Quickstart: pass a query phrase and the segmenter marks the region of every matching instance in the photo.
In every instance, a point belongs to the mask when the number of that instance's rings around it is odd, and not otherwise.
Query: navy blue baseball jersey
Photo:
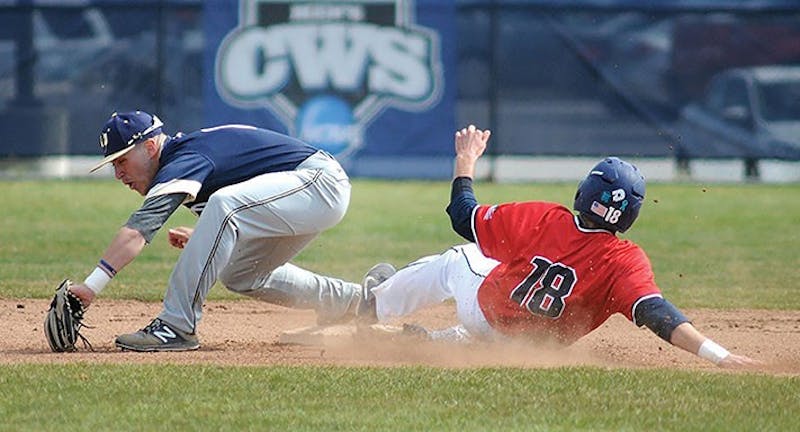
[[[238,183],[265,173],[285,171],[291,171],[318,149],[294,138],[276,132],[245,125],[224,125],[216,127],[207,128],[187,134],[179,134],[166,140],[163,146],[160,158],[160,167],[153,180],[147,193],[146,198],[175,193],[184,193],[188,194],[184,204],[196,213],[200,213],[210,195],[222,187]]]

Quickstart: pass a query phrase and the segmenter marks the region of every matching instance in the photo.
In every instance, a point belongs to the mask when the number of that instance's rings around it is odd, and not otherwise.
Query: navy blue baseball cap
[[[94,172],[106,164],[111,162],[133,149],[136,144],[160,133],[162,129],[163,124],[158,117],[143,111],[134,111],[122,113],[113,113],[102,129],[99,138],[99,143],[104,152],[104,159],[89,171]]]

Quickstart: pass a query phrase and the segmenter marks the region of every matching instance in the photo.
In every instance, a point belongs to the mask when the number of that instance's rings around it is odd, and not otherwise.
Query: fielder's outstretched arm
[[[118,232],[106,250],[96,268],[82,284],[73,285],[69,290],[80,299],[84,307],[88,306],[99,292],[119,271],[133,260],[142,250],[146,243],[145,239],[139,231],[123,226]]]
[[[74,294],[81,300],[84,306],[88,306],[113,277],[141,253],[145,245],[151,241],[155,234],[163,225],[170,216],[183,202],[188,195],[184,193],[173,193],[146,198],[141,208],[132,214],[128,221],[117,233],[92,273],[88,276],[82,284],[73,285],[70,290]]]

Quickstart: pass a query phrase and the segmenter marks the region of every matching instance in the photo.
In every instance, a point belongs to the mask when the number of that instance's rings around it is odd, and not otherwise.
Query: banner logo
[[[239,25],[226,35],[218,49],[215,62],[215,82],[218,93],[226,103],[241,108],[268,108],[287,128],[290,134],[341,157],[349,156],[362,145],[365,127],[388,107],[415,112],[428,110],[438,102],[443,89],[439,38],[435,30],[415,25],[413,0],[337,0],[317,1],[267,0],[242,0],[240,4]]]

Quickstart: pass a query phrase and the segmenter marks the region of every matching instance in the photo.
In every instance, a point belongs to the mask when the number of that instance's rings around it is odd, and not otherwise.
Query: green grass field
[[[750,375],[703,374],[659,370],[639,371],[574,368],[535,370],[508,369],[356,368],[299,367],[131,366],[94,366],[84,364],[67,366],[24,365],[5,367],[0,382],[5,394],[0,410],[4,430],[150,430],[403,431],[574,431],[578,430],[639,431],[795,431],[798,402],[798,379]]]
[[[0,366],[0,430],[689,430],[796,430],[796,417],[800,403],[800,377],[653,370],[607,370],[598,368],[453,370],[432,368],[223,367],[211,366],[77,364]],[[680,307],[800,309],[797,281],[800,274],[800,235],[795,227],[800,219],[800,185],[657,185],[649,185],[647,201],[637,223],[625,236],[643,246],[652,260],[658,282],[667,297]],[[5,203],[0,230],[0,298],[49,298],[56,284],[65,276],[82,281],[141,198],[111,180],[0,182]],[[295,263],[318,272],[358,281],[365,270],[379,259],[399,265],[459,242],[443,212],[450,192],[447,182],[385,182],[356,180],[350,210],[344,221],[311,244]],[[168,246],[163,231],[134,263],[123,271],[101,296],[158,301],[178,252]],[[476,185],[478,200],[484,203],[534,199],[571,203],[576,184]],[[180,209],[166,227],[193,223],[193,215]],[[210,299],[239,299],[218,286],[211,292]]]

